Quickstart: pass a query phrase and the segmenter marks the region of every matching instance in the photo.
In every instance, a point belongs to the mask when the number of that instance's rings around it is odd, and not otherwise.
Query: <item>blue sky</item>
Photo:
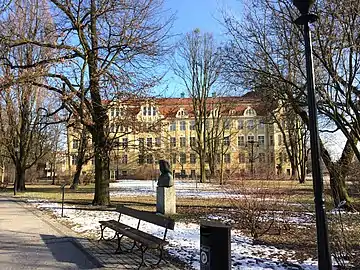
[[[217,20],[221,20],[221,10],[226,9],[230,9],[235,12],[239,11],[240,14],[241,10],[241,0],[165,0],[165,8],[171,9],[172,11],[176,13],[177,20],[175,21],[174,28],[174,32],[179,33],[185,33],[190,31],[196,28],[200,28],[203,32],[212,32],[219,38],[222,32],[221,25]]]
[[[172,31],[173,34],[184,34],[198,28],[203,32],[209,32],[213,33],[218,43],[225,41],[224,30],[220,21],[222,20],[221,11],[227,10],[234,14],[241,15],[242,11],[242,0],[164,0],[165,8],[176,14],[176,20],[174,23]],[[180,92],[185,92],[181,83],[171,71],[169,71],[164,82],[159,88],[155,90],[159,94],[167,96],[180,96]],[[166,86],[169,88],[164,92],[163,90]],[[180,36],[176,39],[179,40]]]

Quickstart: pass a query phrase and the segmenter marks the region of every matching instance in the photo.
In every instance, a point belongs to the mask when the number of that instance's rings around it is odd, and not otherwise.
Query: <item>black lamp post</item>
[[[309,13],[310,7],[314,4],[315,0],[293,0],[293,3],[301,13],[301,16],[295,20],[296,24],[304,26],[305,53],[306,55],[306,64],[308,99],[309,119],[310,141],[311,149],[312,169],[314,196],[316,215],[317,240],[318,254],[318,268],[321,270],[325,270],[332,269],[331,257],[328,238],[328,233],[326,215],[324,206],[323,191],[323,181],[320,163],[320,155],[319,138],[317,120],[317,108],[314,85],[315,83],[314,78],[311,37],[309,26],[308,24],[317,20],[317,16]]]

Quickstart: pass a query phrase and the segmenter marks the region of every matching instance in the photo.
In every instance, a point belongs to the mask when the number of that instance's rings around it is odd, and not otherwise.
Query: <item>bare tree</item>
[[[55,96],[49,95],[50,99],[46,96],[40,92],[40,89],[32,84],[33,77],[47,70],[47,67],[39,67],[32,65],[41,59],[50,55],[51,51],[47,48],[43,49],[35,48],[30,46],[14,47],[9,46],[5,43],[1,41],[0,46],[2,50],[1,58],[3,63],[0,74],[3,85],[0,94],[0,101],[1,105],[0,112],[0,129],[1,143],[6,150],[6,154],[14,163],[16,170],[16,190],[21,191],[25,191],[25,172],[46,154],[51,150],[51,133],[48,126],[48,117],[56,115],[59,110],[54,108],[53,104],[49,100]],[[42,40],[48,28],[50,27],[48,23],[41,20],[40,18],[48,18],[48,13],[42,12],[43,2],[42,0],[32,2],[19,0],[13,2],[12,9],[7,12],[6,20],[1,22],[0,26],[1,36],[20,36],[26,39],[37,39]],[[11,64],[29,66],[29,69],[13,70]],[[40,79],[35,80],[40,83]]]
[[[160,77],[155,68],[168,48],[167,44],[168,30],[171,25],[171,18],[167,19],[162,8],[162,0],[142,0],[128,1],[106,0],[72,1],[58,0],[47,0],[45,9],[52,15],[51,21],[54,26],[51,33],[57,38],[52,42],[32,37],[26,38],[22,36],[4,35],[1,38],[8,47],[16,48],[20,47],[51,48],[54,53],[51,57],[40,59],[30,66],[47,66],[52,64],[53,68],[38,75],[44,80],[40,83],[33,80],[34,85],[53,91],[61,95],[63,101],[67,107],[88,131],[91,135],[95,158],[95,191],[93,204],[106,205],[110,204],[109,189],[109,155],[111,144],[108,135],[109,121],[107,113],[110,104],[120,98],[125,93],[133,92],[142,95],[159,81]],[[6,59],[9,66],[15,70],[28,69],[29,65],[13,63],[10,59]]]
[[[177,60],[174,69],[175,74],[181,79],[192,101],[192,108],[194,112],[195,124],[194,124],[196,139],[196,144],[191,147],[199,155],[200,169],[200,182],[205,182],[206,176],[205,169],[207,150],[206,125],[209,117],[208,104],[208,99],[219,78],[221,70],[221,66],[219,50],[216,46],[215,42],[211,34],[207,33],[203,34],[197,29],[192,32],[187,34],[179,46]]]
[[[254,1],[250,2],[245,22],[240,22],[230,16],[225,15],[225,24],[233,38],[225,50],[226,67],[229,81],[250,87],[261,93],[274,103],[281,101],[288,104],[301,119],[306,126],[308,125],[308,115],[306,109],[306,76],[304,58],[303,34],[301,29],[292,22],[298,16],[289,1],[282,0],[274,1]],[[359,152],[356,146],[359,139],[359,117],[357,117],[359,94],[359,53],[358,46],[359,30],[357,26],[360,20],[359,13],[359,2],[350,0],[344,1],[340,9],[337,2],[332,0],[317,1],[314,11],[321,18],[314,27],[315,36],[314,41],[314,47],[317,99],[321,117],[325,117],[334,123],[335,129],[327,131],[333,132],[337,129],[341,130],[347,138],[347,142],[340,159],[334,163],[321,141],[321,155],[329,172],[335,206],[341,201],[346,201],[349,207],[352,201],[348,195],[345,183],[346,171],[355,153],[359,159]]]

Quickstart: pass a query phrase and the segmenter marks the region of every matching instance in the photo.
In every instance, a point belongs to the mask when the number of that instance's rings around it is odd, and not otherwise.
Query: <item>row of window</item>
[[[246,153],[239,153],[238,158],[238,163],[256,163],[254,162],[265,163],[266,161],[266,157],[265,153],[260,153],[252,155],[249,153],[247,156]],[[174,153],[171,156],[171,164],[185,164],[188,162],[186,153],[181,153],[178,155]],[[154,162],[158,163],[153,154],[149,154],[145,155],[138,155],[138,164],[154,164]],[[117,161],[121,164],[128,164],[128,154],[124,154],[119,157]],[[197,160],[197,154],[193,153],[190,153],[189,158],[189,164],[196,164]],[[279,156],[279,161],[280,163],[289,161],[287,156],[286,153],[281,153]],[[228,153],[223,155],[224,163],[231,163],[231,155]],[[269,154],[268,161],[273,163],[275,160],[273,151]],[[221,159],[221,155],[216,153],[215,158],[217,163],[220,163]],[[72,156],[72,165],[76,165],[77,161],[76,156]],[[208,163],[208,156],[206,161]],[[93,160],[91,160],[91,161],[93,165]]]
[[[244,146],[249,143],[256,144],[253,146],[265,146],[265,135],[257,135],[257,142],[254,135],[248,135],[246,142],[244,137],[246,136],[242,135],[238,137],[238,146]],[[157,147],[161,147],[161,140],[160,136],[155,138],[146,138],[146,145],[148,148],[152,148],[154,144],[156,148]],[[128,148],[128,143],[129,145],[128,138],[122,138],[122,142],[117,144],[116,146],[120,146],[124,149]],[[187,141],[186,137],[179,137],[179,147],[187,147]],[[170,137],[170,147],[177,147],[177,137]],[[224,137],[223,142],[224,146],[230,146],[231,140],[230,136],[226,136],[228,137]],[[139,149],[144,148],[145,144],[145,138],[138,138],[139,145]],[[73,140],[72,149],[79,149],[79,140]],[[190,146],[195,146],[196,141],[196,137],[190,137]],[[274,145],[274,139],[271,134],[269,137],[269,145],[272,146]],[[281,145],[282,141],[278,140],[279,145]]]
[[[193,153],[190,153],[188,161],[187,157],[188,157],[186,153],[179,153],[179,155],[175,154],[171,154],[171,164],[196,164],[197,160],[197,154]],[[250,154],[246,155],[245,153],[239,153],[238,158],[238,163],[256,163],[254,162],[265,163],[266,161],[266,153],[260,153],[252,155]],[[153,154],[149,154],[145,155],[138,155],[138,164],[153,164],[155,160]],[[223,155],[223,159],[224,163],[231,163],[231,155],[232,154],[228,153]],[[268,158],[268,162],[275,162],[274,152],[271,152]],[[217,153],[215,157],[218,164],[221,160],[221,155]],[[126,157],[126,163],[127,161],[127,154]],[[124,158],[121,162],[123,163]],[[205,161],[208,162],[208,160]]]
[[[187,126],[189,126],[188,129],[191,130],[195,130],[195,121],[193,120],[188,122],[186,121],[180,121],[178,122],[174,121],[169,123],[169,130],[172,131],[176,131],[177,129],[177,125],[179,125],[178,130],[183,131],[187,130]],[[257,124],[259,129],[263,129],[265,127],[265,123],[261,120],[257,123],[257,121],[255,120],[238,120],[237,125],[238,123],[237,127],[240,131],[241,130],[245,128],[245,126],[249,129],[254,129]],[[229,119],[225,119],[223,123],[225,128],[223,129],[228,130],[232,128],[232,120]],[[210,126],[210,122],[206,122],[206,128],[208,129]]]

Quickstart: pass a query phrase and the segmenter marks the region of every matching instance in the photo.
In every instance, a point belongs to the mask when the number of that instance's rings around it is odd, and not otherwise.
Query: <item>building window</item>
[[[148,148],[152,148],[152,138],[147,138],[147,146]]]
[[[230,138],[231,137],[227,136],[225,137],[224,138],[224,142],[223,140],[224,146],[230,146]]]
[[[181,173],[181,177],[184,177],[182,178],[186,177],[186,171],[185,170],[181,170],[180,175]]]
[[[221,160],[221,156],[220,153],[216,153],[215,158],[216,156],[216,163],[219,164],[220,164]]]
[[[173,154],[172,155],[172,164],[176,164],[177,162],[177,157],[175,153]]]
[[[286,164],[288,161],[288,156],[286,152],[283,152],[283,159]]]
[[[111,117],[113,118],[115,114],[115,109],[113,108],[111,108]]]
[[[156,114],[156,107],[153,107],[153,116],[157,115]]]
[[[247,126],[249,129],[253,129],[254,127],[254,120],[248,120],[247,122]]]
[[[265,127],[265,124],[263,120],[260,120],[259,123],[259,128],[262,129]]]
[[[190,122],[190,130],[195,130],[195,121],[193,120],[191,121]]]
[[[271,134],[269,137],[269,145],[272,146],[274,145],[274,138]]]
[[[123,170],[122,172],[122,176],[125,177],[127,176],[127,171]]]
[[[170,140],[170,147],[176,147],[176,137],[171,137]]]
[[[123,149],[127,149],[128,147],[128,138],[123,138],[122,141],[122,145]]]
[[[251,108],[247,108],[244,113],[245,116],[256,116],[256,111],[255,110]]]
[[[238,137],[238,146],[240,147],[245,145],[245,137],[242,135]]]
[[[270,162],[273,163],[275,162],[274,152],[271,152],[270,155]]]
[[[238,129],[240,130],[244,128],[244,121],[242,120],[238,120]]]
[[[176,122],[171,122],[170,125],[170,131],[176,131]]]
[[[147,108],[146,106],[143,106],[143,116],[146,116]]]
[[[195,147],[196,143],[196,141],[195,137],[190,137],[190,145],[191,147]]]
[[[265,157],[265,153],[259,153],[259,162],[261,163],[265,163],[266,162]]]
[[[152,107],[148,106],[150,107],[147,107],[148,112],[148,116],[151,116],[152,114]]]
[[[196,154],[195,153],[191,153],[190,156],[190,162],[191,164],[195,164],[196,162]]]
[[[180,124],[180,129],[181,131],[185,131],[186,129],[186,122],[185,121],[181,121]]]
[[[72,148],[74,149],[78,149],[79,147],[79,142],[81,141],[77,140],[73,140],[72,144]]]
[[[72,162],[71,163],[72,165],[76,165],[77,163],[77,156],[75,155],[70,156],[72,157],[71,160]]]
[[[282,145],[282,137],[280,133],[278,136],[278,144],[279,146]]]
[[[123,164],[127,164],[128,162],[128,156],[125,154],[124,154],[121,159],[121,163]]]
[[[254,135],[249,135],[247,136],[248,140],[246,141],[250,142],[254,142],[255,140],[255,139]]]
[[[161,147],[161,139],[162,138],[158,137],[156,138],[155,139],[155,146],[157,147]]]
[[[239,153],[239,163],[245,163],[246,162],[245,158],[245,154],[243,153]]]
[[[148,154],[147,157],[147,161],[146,159],[147,163],[148,164],[153,164],[154,162],[153,155],[152,154]]]
[[[180,147],[186,147],[186,137],[180,137]]]
[[[193,180],[196,176],[196,171],[195,170],[191,170],[190,175],[190,176]]]
[[[265,136],[263,135],[258,135],[258,142],[260,146],[264,146],[265,144]]]
[[[180,163],[182,164],[186,164],[186,153],[180,153]]]
[[[144,164],[144,156],[143,155],[139,155],[138,158],[138,163],[140,164]]]
[[[228,153],[229,154],[225,154],[224,157],[224,162],[226,163],[230,163],[231,161],[230,154]]]
[[[230,119],[225,119],[224,122],[224,128],[225,130],[229,130],[231,127],[231,123]]]
[[[144,150],[144,138],[140,138],[138,139],[139,143],[139,150]]]

